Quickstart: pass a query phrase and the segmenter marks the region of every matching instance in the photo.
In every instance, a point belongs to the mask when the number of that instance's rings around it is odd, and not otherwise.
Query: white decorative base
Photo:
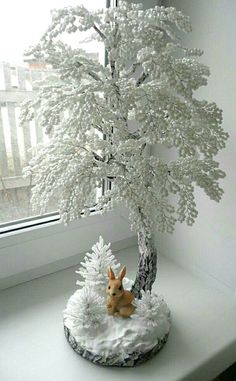
[[[137,350],[130,353],[127,353],[123,359],[119,359],[119,356],[114,355],[106,357],[101,354],[94,353],[88,350],[81,345],[71,334],[70,330],[65,326],[64,327],[65,335],[70,345],[75,352],[83,357],[88,360],[96,364],[105,366],[128,367],[133,367],[147,361],[157,354],[163,347],[166,342],[168,338],[168,333],[162,338],[157,340],[157,344],[151,349],[146,352],[142,352],[141,350]]]
[[[66,338],[74,351],[83,357],[97,364],[108,366],[134,366],[146,361],[155,355],[163,347],[167,340],[170,328],[170,312],[166,304],[163,299],[153,296],[150,302],[150,309],[153,303],[155,307],[155,314],[153,318],[142,316],[143,306],[137,305],[136,311],[131,318],[126,318],[108,315],[105,309],[103,320],[101,324],[97,326],[92,326],[88,329],[78,329],[76,318],[75,309],[78,305],[77,300],[82,290],[77,290],[71,297],[68,302],[66,311],[64,313],[64,326]],[[128,284],[130,282],[127,278],[124,283]],[[146,303],[144,298],[141,303]],[[140,301],[135,302],[140,304]]]

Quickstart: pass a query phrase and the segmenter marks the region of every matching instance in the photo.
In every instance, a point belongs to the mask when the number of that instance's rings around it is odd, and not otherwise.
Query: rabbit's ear
[[[126,268],[124,265],[123,267],[119,273],[118,278],[119,279],[121,280],[125,277],[126,273]]]
[[[115,275],[111,267],[109,267],[107,273],[107,274],[110,280],[111,279],[115,279]]]

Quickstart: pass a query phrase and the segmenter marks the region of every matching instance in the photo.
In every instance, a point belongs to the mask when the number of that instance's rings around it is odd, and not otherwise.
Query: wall
[[[171,235],[163,234],[155,234],[155,240],[161,254],[165,255],[206,278],[213,284],[231,293],[236,289],[236,249],[235,196],[236,190],[235,171],[236,156],[235,151],[235,116],[236,60],[236,26],[235,22],[236,4],[234,0],[168,0],[163,3],[167,6],[173,6],[190,16],[192,21],[193,32],[184,38],[184,45],[202,48],[205,53],[201,59],[205,63],[210,66],[211,74],[208,85],[197,92],[196,96],[211,101],[215,101],[219,107],[223,109],[224,118],[223,123],[225,130],[231,134],[225,149],[218,155],[217,160],[221,162],[221,167],[228,175],[221,183],[225,191],[222,201],[218,204],[211,200],[200,190],[196,189],[196,198],[199,215],[193,228],[178,224],[175,233]],[[156,147],[154,151],[158,154],[160,149]]]

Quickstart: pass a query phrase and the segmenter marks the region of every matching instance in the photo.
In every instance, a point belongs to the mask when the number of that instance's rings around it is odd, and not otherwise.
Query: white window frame
[[[114,210],[102,215],[95,212],[88,217],[82,217],[80,220],[71,222],[68,226],[63,225],[60,221],[50,221],[51,216],[42,217],[38,220],[40,224],[29,227],[23,227],[18,230],[2,233],[0,237],[0,290],[29,280],[78,264],[81,258],[81,254],[91,249],[91,247],[98,239],[99,235],[102,235],[106,241],[112,243],[112,249],[116,251],[136,244],[136,236],[131,232],[127,215],[127,209],[121,206],[117,206]]]

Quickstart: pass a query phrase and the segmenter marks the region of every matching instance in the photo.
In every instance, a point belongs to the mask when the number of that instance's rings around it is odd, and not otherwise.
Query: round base
[[[135,312],[128,318],[107,314],[105,297],[101,296],[99,303],[102,311],[95,309],[95,313],[89,316],[84,306],[85,302],[82,298],[85,294],[87,303],[89,296],[89,292],[85,293],[86,288],[77,290],[69,299],[63,315],[64,331],[68,341],[73,350],[84,358],[94,363],[105,366],[130,367],[140,364],[151,358],[161,350],[167,340],[171,325],[170,316],[170,311],[163,298],[154,292],[146,291],[142,291],[141,299],[134,299]],[[123,282],[126,289],[130,287],[133,282],[128,279],[124,279]],[[90,309],[93,307],[94,301],[89,300]],[[99,319],[95,317],[100,311]]]
[[[135,351],[129,354],[125,359],[118,361],[112,357],[106,357],[105,361],[103,356],[99,355],[85,349],[81,345],[74,337],[71,333],[69,328],[64,325],[64,331],[68,342],[72,348],[76,353],[80,355],[84,358],[96,364],[104,366],[127,367],[133,367],[143,363],[150,359],[158,353],[163,347],[167,341],[169,333],[165,334],[161,339],[158,339],[157,343],[152,349],[148,351],[143,353],[140,351]]]

